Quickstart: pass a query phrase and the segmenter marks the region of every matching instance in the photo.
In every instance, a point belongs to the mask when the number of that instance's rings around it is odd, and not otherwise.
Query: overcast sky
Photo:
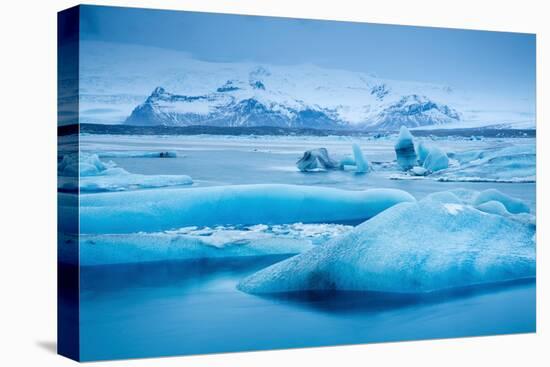
[[[513,96],[534,98],[535,88],[535,36],[531,34],[458,30],[435,28],[279,18],[125,8],[84,6],[81,12],[81,39],[137,44],[185,51],[202,60],[231,62],[246,61],[274,64],[287,64],[310,63],[325,67],[368,72],[384,78],[440,83],[455,87]]]

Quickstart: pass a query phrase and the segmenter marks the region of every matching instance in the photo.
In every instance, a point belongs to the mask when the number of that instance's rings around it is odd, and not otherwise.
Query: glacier
[[[535,277],[536,266],[535,225],[497,214],[481,211],[465,202],[481,194],[465,190],[433,194],[417,202],[402,203],[392,207],[358,226],[353,230],[320,246],[264,269],[239,282],[238,289],[253,294],[279,293],[324,290],[367,291],[398,293],[420,293]]]
[[[67,191],[95,192],[114,191],[121,191],[172,186],[190,185],[194,182],[188,175],[151,175],[133,174],[118,166],[113,161],[105,162],[100,160],[97,154],[93,154],[84,152],[77,154],[65,154],[58,164],[58,188]],[[74,180],[74,176],[79,176],[79,181]]]
[[[298,223],[358,223],[372,217],[398,203],[415,201],[414,197],[404,191],[395,189],[375,189],[356,191],[324,187],[280,184],[253,184],[243,185],[164,189],[87,194],[80,197],[80,231],[86,234],[111,233],[158,232],[187,226],[238,225]]]
[[[395,145],[395,151],[398,165],[405,171],[411,168],[416,165],[417,161],[417,155],[415,150],[413,137],[409,130],[405,126],[401,126],[397,141]]]

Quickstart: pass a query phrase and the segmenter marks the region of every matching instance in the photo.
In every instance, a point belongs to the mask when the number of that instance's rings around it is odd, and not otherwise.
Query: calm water
[[[272,257],[190,262],[166,262],[136,265],[124,265],[81,268],[81,355],[84,360],[126,358],[284,348],[436,338],[531,332],[535,331],[535,281],[531,280],[411,297],[371,293],[315,293],[261,297],[245,294],[235,288],[240,279],[283,258]],[[420,198],[432,192],[457,188],[482,189],[495,188],[525,200],[535,209],[535,184],[453,183],[429,181],[395,181],[380,173],[359,176],[341,171],[312,174],[297,173],[294,164],[305,149],[324,146],[337,158],[351,153],[350,142],[342,139],[309,140],[283,139],[234,139],[179,137],[133,137],[85,136],[82,141],[84,150],[95,151],[134,150],[178,150],[178,159],[118,158],[112,160],[130,172],[145,174],[189,174],[198,186],[262,183],[284,183],[327,186],[349,189],[362,189],[374,187],[391,187],[403,189]],[[361,142],[365,155],[372,161],[392,160],[393,142]],[[445,150],[473,149],[506,142],[481,142],[445,141]],[[519,139],[518,143],[535,143],[527,139]]]
[[[271,297],[250,296],[235,289],[240,278],[281,259],[277,258],[265,259],[251,258],[208,262],[167,262],[151,264],[81,268],[81,350],[83,360],[125,358],[286,348],[389,341],[533,332],[535,328],[535,282],[530,280],[500,285],[465,289],[448,293],[408,297],[370,293],[311,293],[300,296],[282,295]]]

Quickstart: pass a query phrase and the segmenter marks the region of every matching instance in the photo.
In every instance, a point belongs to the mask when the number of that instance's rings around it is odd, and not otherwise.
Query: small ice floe
[[[536,182],[536,154],[534,144],[524,144],[516,146],[503,146],[457,152],[446,153],[438,147],[420,143],[417,148],[420,166],[415,166],[401,174],[393,174],[389,179],[404,180],[421,176],[438,181],[447,182],[488,182],[511,183],[531,183]],[[419,167],[426,168],[426,172],[419,175]]]
[[[416,176],[425,176],[428,174],[428,170],[426,168],[418,166],[414,166],[410,171],[411,175]]]
[[[536,181],[536,153],[534,144],[527,144],[523,145],[499,147],[479,150],[472,150],[463,152],[453,153],[451,157],[456,160],[459,164],[444,171],[435,174],[433,178],[440,181],[463,182],[491,182],[514,183],[528,183]]]
[[[177,151],[109,151],[107,152],[97,152],[98,158],[174,158],[178,157]]]
[[[346,233],[308,251],[268,267],[246,278],[239,283],[238,289],[254,294],[306,291],[366,291],[408,293],[428,292],[535,277],[536,271],[535,225],[524,220],[519,220],[514,216],[483,212],[474,206],[472,201],[483,194],[460,190],[432,194],[419,201],[397,204]],[[500,197],[501,201],[508,202],[508,198]]]
[[[307,251],[314,247],[351,230],[353,226],[337,224],[315,224],[293,223],[295,224],[271,225],[260,224],[249,226],[226,226],[204,227],[191,226],[165,232],[118,234],[104,234],[84,235],[80,236],[80,259],[81,265],[100,265],[141,262],[145,261],[156,261],[261,256],[286,255],[290,256]]]
[[[194,182],[188,175],[151,175],[133,174],[118,166],[113,161],[105,162],[100,160],[97,154],[91,154],[82,152],[79,154],[66,154],[58,165],[58,171],[59,177],[58,184],[58,188],[62,190],[73,191],[78,189],[82,192],[122,191],[139,189],[186,185],[190,185]]]

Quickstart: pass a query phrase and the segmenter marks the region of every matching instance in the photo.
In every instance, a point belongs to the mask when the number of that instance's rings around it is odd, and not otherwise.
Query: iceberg
[[[324,244],[264,269],[246,278],[239,283],[238,288],[245,292],[255,294],[295,292],[319,290],[368,291],[399,293],[420,293],[535,277],[536,265],[535,242],[535,225],[499,215],[487,213],[463,202],[469,193],[447,192],[425,198],[417,202],[407,202],[396,205],[358,226],[353,230]]]
[[[423,167],[429,171],[434,172],[446,169],[449,167],[449,160],[447,155],[444,151],[437,147],[430,147],[428,150],[428,154],[425,158],[423,162]]]
[[[428,145],[423,142],[420,142],[417,147],[418,161],[420,165],[423,165],[425,160],[429,154],[430,153]]]
[[[536,182],[536,151],[534,143],[532,144],[526,144],[486,149],[487,150],[474,150],[452,154],[451,157],[460,163],[458,167],[453,167],[448,169],[443,172],[438,172],[433,177],[440,181],[473,182],[501,182],[505,183]]]
[[[530,213],[530,209],[527,203],[520,199],[509,196],[496,189],[489,189],[479,193],[474,200],[474,204],[478,206],[493,201],[500,202],[507,212],[514,214],[523,213]]]
[[[370,167],[368,162],[365,158],[358,144],[353,144],[352,146],[355,164],[356,168],[355,172],[358,173],[366,173],[370,171]]]
[[[83,235],[80,239],[80,264],[84,266],[132,263],[172,260],[202,259],[213,258],[251,256],[282,255],[294,255],[308,250],[314,246],[309,241],[289,238],[262,237],[232,242],[221,245],[213,244],[206,239],[191,236],[162,233],[137,233],[130,234]]]
[[[113,161],[105,162],[101,161],[97,154],[93,154],[81,152],[79,155],[73,154],[64,155],[58,166],[58,172],[59,176],[58,185],[59,189],[67,191],[75,191],[79,189],[83,192],[121,191],[150,188],[156,188],[170,186],[192,185],[193,181],[188,175],[151,175],[133,174],[118,166]],[[73,177],[79,176],[78,183]]]
[[[394,147],[395,149],[397,160],[398,165],[405,171],[411,168],[416,165],[417,161],[417,155],[415,149],[412,135],[409,131],[405,126],[401,126],[397,142]]]
[[[252,256],[289,256],[304,252],[319,244],[346,232],[354,227],[336,224],[309,224],[295,223],[288,225],[278,225],[270,226],[261,224],[247,227],[233,226],[200,227],[194,226],[181,228],[173,231],[150,233],[112,234],[93,234],[80,236],[80,264],[86,266],[173,260],[247,257]],[[71,250],[69,246],[64,251]]]
[[[340,163],[330,158],[328,152],[327,148],[319,148],[317,149],[309,150],[305,152],[300,160],[296,163],[297,168],[303,172],[321,170],[340,169],[341,167]]]
[[[189,226],[242,225],[251,225],[259,223],[272,224],[301,223],[359,223],[372,217],[398,203],[415,201],[414,197],[404,191],[395,189],[373,189],[361,191],[344,190],[324,187],[280,184],[256,184],[246,185],[164,189],[88,194],[80,196],[80,233],[113,233],[156,232]]]

